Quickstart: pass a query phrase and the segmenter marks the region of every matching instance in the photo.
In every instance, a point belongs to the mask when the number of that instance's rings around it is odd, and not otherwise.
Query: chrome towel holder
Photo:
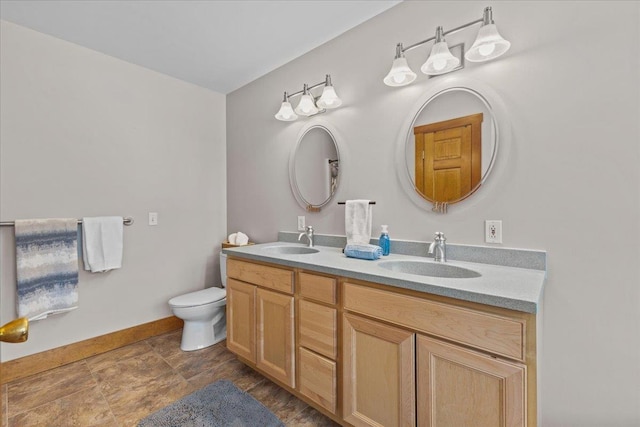
[[[123,220],[123,224],[127,226],[131,226],[134,222],[134,218],[132,217],[124,217]],[[0,226],[13,226],[15,225],[15,221],[2,221],[1,223],[0,221]],[[82,220],[78,218],[77,222],[78,224],[82,224]]]

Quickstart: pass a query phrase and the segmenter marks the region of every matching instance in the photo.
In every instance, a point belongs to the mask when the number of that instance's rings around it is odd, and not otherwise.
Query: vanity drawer
[[[334,360],[337,354],[337,313],[336,309],[328,307],[308,301],[303,300],[299,300],[299,344]]]
[[[344,283],[344,305],[345,309],[404,326],[409,328],[507,357],[519,360],[524,360],[525,321],[481,312],[472,309],[453,306],[420,298],[349,283]]]
[[[336,409],[337,394],[336,371],[336,362],[327,359],[303,348],[300,348],[299,357],[299,392],[311,400],[335,415]]]
[[[290,294],[293,294],[293,271],[264,265],[256,264],[235,259],[227,259],[227,276],[239,280]]]
[[[312,299],[329,304],[336,304],[337,300],[336,295],[336,279],[334,278],[301,272],[299,274],[299,283],[300,295],[306,298]]]

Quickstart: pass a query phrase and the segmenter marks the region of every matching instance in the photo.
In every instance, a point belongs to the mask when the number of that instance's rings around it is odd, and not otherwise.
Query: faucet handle
[[[438,241],[446,241],[446,238],[444,233],[442,232],[435,232],[435,240]]]
[[[306,231],[309,232],[313,232],[313,226],[306,226]]]

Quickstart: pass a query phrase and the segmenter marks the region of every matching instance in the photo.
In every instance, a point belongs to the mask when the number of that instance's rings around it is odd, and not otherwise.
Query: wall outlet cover
[[[485,220],[485,243],[502,243],[502,220]]]
[[[297,223],[298,231],[304,231],[305,229],[305,216],[298,216],[297,219]]]

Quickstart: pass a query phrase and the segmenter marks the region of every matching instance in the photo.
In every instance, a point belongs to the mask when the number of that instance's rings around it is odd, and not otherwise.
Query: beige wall
[[[125,228],[123,268],[104,274],[79,273],[79,309],[32,324],[28,342],[20,345],[2,344],[2,360],[8,360],[169,316],[168,299],[176,295],[220,283],[217,267],[218,248],[226,233],[226,195],[225,96],[7,22],[2,22],[0,69],[1,113],[0,118],[1,219],[120,215],[133,216],[136,224]],[[15,318],[15,251],[12,227],[1,227],[1,245],[0,311],[3,323]],[[159,226],[147,226],[148,212],[159,212]]]
[[[504,36],[512,41],[512,50],[502,59],[482,65],[468,64],[464,70],[439,79],[474,79],[492,88],[502,98],[511,123],[512,137],[503,139],[493,176],[473,198],[443,217],[416,207],[403,190],[394,171],[395,146],[408,116],[415,113],[416,104],[432,83],[422,74],[414,85],[395,90],[381,83],[390,66],[396,42],[413,43],[431,36],[438,24],[451,28],[479,17],[488,2],[419,2],[407,1],[227,96],[227,124],[228,230],[242,230],[259,243],[276,239],[278,230],[296,230],[296,215],[306,215],[306,222],[319,233],[344,234],[344,209],[334,203],[316,214],[307,213],[296,203],[289,186],[287,161],[302,128],[320,120],[336,128],[346,155],[341,165],[343,178],[336,200],[367,198],[376,200],[373,226],[377,233],[380,224],[389,224],[391,238],[430,240],[436,230],[445,232],[452,243],[483,244],[483,220],[503,219],[503,246],[548,250],[548,278],[544,299],[544,327],[542,360],[542,426],[628,426],[640,424],[640,244],[640,129],[639,2],[494,2],[494,18]],[[292,92],[323,79],[328,72],[345,106],[315,119],[281,122],[274,120],[284,90]],[[424,47],[408,54],[410,64],[418,71],[429,50]],[[473,30],[448,38],[451,43],[472,42]]]

